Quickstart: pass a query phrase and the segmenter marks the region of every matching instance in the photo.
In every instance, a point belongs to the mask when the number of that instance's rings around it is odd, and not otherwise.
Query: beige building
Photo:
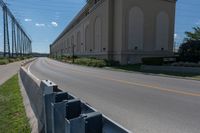
[[[169,56],[173,54],[174,31],[175,15],[176,0],[94,0],[85,6],[73,20],[65,29],[53,43],[50,47],[50,53],[55,56],[62,55],[72,55],[81,56],[95,57],[99,58],[115,60],[119,61],[123,64],[132,63],[137,63],[141,62],[141,57],[165,56]]]

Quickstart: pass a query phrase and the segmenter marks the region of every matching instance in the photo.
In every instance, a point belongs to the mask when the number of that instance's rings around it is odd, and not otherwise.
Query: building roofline
[[[78,13],[72,20],[65,28],[59,35],[51,45],[53,46],[58,40],[64,36],[64,34],[70,30],[72,30],[70,29],[74,27],[74,25],[79,18],[86,10],[89,6],[89,4],[86,4]]]
[[[51,45],[52,46],[61,38],[65,35],[65,33],[69,31],[74,27],[77,20],[79,20],[79,18],[86,10],[87,8],[88,10],[89,4],[90,3],[86,3],[85,5],[77,14],[72,20],[65,28],[59,35]],[[175,3],[179,0],[163,0],[166,1]]]

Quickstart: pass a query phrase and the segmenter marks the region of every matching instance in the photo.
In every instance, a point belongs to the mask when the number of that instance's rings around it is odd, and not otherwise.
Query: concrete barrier
[[[38,120],[39,128],[39,132],[44,133],[130,133],[130,132],[115,122],[111,120],[90,106],[76,97],[66,92],[62,92],[57,85],[52,82],[48,80],[44,80],[40,82],[40,84],[36,83],[34,79],[27,73],[25,69],[21,68],[20,71],[20,76],[26,90],[31,103],[31,105]]]
[[[29,98],[30,103],[33,111],[36,117],[37,117],[38,123],[38,129],[39,131],[37,132],[43,133],[45,131],[44,126],[44,113],[43,108],[44,110],[43,103],[43,93],[41,89],[40,88],[39,84],[29,75],[28,74],[24,68],[21,68],[19,73],[20,75],[21,80],[24,87]]]

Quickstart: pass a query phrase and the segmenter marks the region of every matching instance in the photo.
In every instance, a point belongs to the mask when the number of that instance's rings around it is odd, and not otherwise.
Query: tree
[[[196,62],[196,63],[200,61],[200,40],[190,40],[184,43],[180,46],[179,51],[180,60],[186,62]]]
[[[196,26],[198,27],[193,27],[194,32],[185,32],[186,36],[185,40],[184,38],[184,42],[179,48],[179,53],[180,59],[181,61],[194,62],[199,62],[200,60],[200,27]]]
[[[185,41],[187,42],[188,41],[192,41],[190,40],[195,41],[199,41],[200,39],[200,27],[196,26],[198,27],[193,27],[194,32],[185,32],[186,36]]]

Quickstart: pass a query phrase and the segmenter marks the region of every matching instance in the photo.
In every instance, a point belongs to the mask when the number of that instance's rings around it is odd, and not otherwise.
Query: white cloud
[[[178,34],[175,33],[174,35],[174,39],[178,39]]]
[[[45,24],[41,23],[36,23],[35,26],[40,27],[45,27]]]
[[[24,19],[24,21],[29,22],[33,20],[31,19],[28,18]]]
[[[57,27],[58,25],[58,23],[53,21],[51,22],[52,26]]]

